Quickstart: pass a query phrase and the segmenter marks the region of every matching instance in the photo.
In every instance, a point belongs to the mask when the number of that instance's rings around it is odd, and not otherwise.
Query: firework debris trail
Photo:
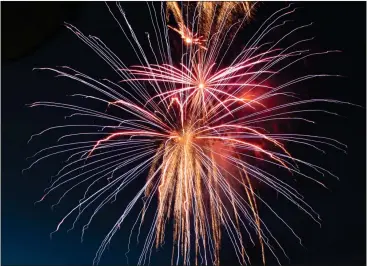
[[[232,40],[252,16],[255,5],[249,2],[200,2],[180,5],[176,2],[169,2],[159,8],[147,3],[155,34],[146,36],[151,50],[146,54],[120,4],[116,4],[117,10],[107,6],[137,56],[139,64],[129,67],[96,36],[87,36],[69,23],[65,26],[97,53],[119,75],[120,81],[98,80],[69,67],[41,68],[85,84],[96,91],[96,95],[75,94],[74,96],[103,103],[107,108],[105,112],[76,105],[52,102],[35,102],[31,106],[50,106],[74,111],[67,119],[80,116],[94,118],[92,124],[68,124],[49,128],[31,137],[59,129],[78,130],[62,136],[57,140],[72,139],[69,143],[56,145],[41,150],[34,155],[35,159],[29,168],[45,158],[60,154],[69,154],[66,164],[53,178],[40,202],[57,189],[68,187],[55,205],[59,204],[72,190],[86,184],[87,189],[76,206],[69,211],[57,226],[55,233],[69,217],[77,213],[72,230],[87,208],[95,208],[82,230],[82,237],[96,215],[107,203],[115,201],[118,194],[145,172],[149,172],[145,184],[128,204],[123,213],[102,242],[93,263],[98,264],[104,251],[125,219],[141,198],[144,202],[129,237],[129,250],[134,227],[138,227],[138,240],[143,222],[151,225],[138,261],[139,266],[149,262],[154,244],[157,248],[164,243],[167,222],[173,219],[173,232],[172,265],[191,263],[191,254],[195,254],[194,264],[219,264],[223,228],[233,245],[240,265],[250,264],[250,258],[246,250],[245,239],[258,245],[264,265],[266,249],[280,263],[276,253],[276,246],[286,255],[285,251],[261,218],[258,205],[264,205],[302,242],[293,230],[254,189],[254,182],[265,184],[296,205],[319,224],[319,215],[303,199],[302,195],[285,180],[275,176],[259,165],[275,166],[294,176],[298,175],[324,186],[320,181],[300,171],[299,165],[307,166],[319,174],[333,174],[318,166],[294,157],[286,148],[287,143],[302,144],[323,152],[317,145],[329,146],[344,151],[346,146],[338,141],[325,137],[300,134],[271,133],[265,127],[266,121],[299,120],[308,123],[314,123],[301,115],[311,112],[331,112],[303,107],[310,103],[342,103],[336,100],[320,99],[302,100],[284,89],[305,80],[330,76],[326,74],[302,76],[277,86],[270,86],[267,81],[302,59],[335,51],[313,53],[297,48],[299,44],[308,42],[312,39],[302,39],[282,49],[279,44],[294,32],[309,26],[305,25],[293,29],[272,43],[264,43],[264,38],[271,32],[287,23],[287,16],[296,11],[292,4],[270,15],[227,68],[220,65],[232,44]],[[178,33],[182,39],[183,52],[178,61],[172,55],[171,38],[178,38]],[[152,209],[152,198],[158,196],[158,204],[153,220],[146,219],[146,212]],[[119,110],[131,114],[134,119],[123,119],[115,114]],[[271,100],[280,98],[288,100],[280,104]],[[172,17],[177,25],[168,25]]]

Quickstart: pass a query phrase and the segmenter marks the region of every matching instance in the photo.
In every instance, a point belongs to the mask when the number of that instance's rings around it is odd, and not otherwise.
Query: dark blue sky
[[[50,126],[63,123],[63,113],[59,111],[29,108],[24,105],[40,100],[53,101],[68,101],[67,94],[83,92],[83,86],[71,81],[56,79],[52,73],[31,70],[36,67],[68,65],[92,76],[115,78],[112,72],[96,54],[61,25],[63,21],[70,22],[84,32],[98,36],[128,64],[136,63],[121,32],[103,3],[87,3],[61,8],[49,4],[34,6],[27,4],[26,13],[16,8],[23,4],[2,4],[2,13],[8,13],[2,23],[2,128],[2,265],[90,265],[100,243],[114,221],[122,211],[118,204],[104,211],[87,232],[84,243],[80,243],[80,228],[66,234],[67,225],[50,240],[49,235],[71,205],[66,201],[52,212],[49,207],[56,201],[56,196],[38,205],[33,205],[43,194],[43,189],[47,187],[50,176],[55,173],[61,164],[58,158],[49,160],[22,175],[21,170],[29,165],[25,158],[32,155],[40,148],[46,147],[52,143],[50,139],[39,138],[27,145],[30,136]],[[278,204],[281,212],[289,219],[291,224],[304,239],[305,249],[299,246],[296,239],[279,226],[273,226],[278,238],[288,248],[291,264],[312,265],[365,265],[365,176],[365,148],[366,144],[365,109],[341,107],[336,110],[346,118],[330,118],[320,117],[320,130],[327,135],[338,139],[348,145],[348,156],[332,151],[327,159],[312,158],[341,177],[339,182],[330,177],[326,179],[330,192],[309,184],[304,184],[304,193],[308,202],[317,209],[323,219],[322,229],[295,208],[288,210],[288,204]],[[304,8],[299,11],[299,24],[313,22],[312,35],[316,37],[315,48],[343,50],[342,54],[316,62],[347,77],[315,85],[316,90],[321,89],[316,95],[326,96],[365,106],[366,89],[365,78],[366,43],[365,38],[365,3],[297,3]],[[123,265],[129,228],[135,220],[132,215],[126,226],[117,235],[101,263]],[[149,24],[146,5],[142,3],[133,5],[123,4],[128,15],[140,23],[133,25],[137,32],[144,34],[145,25]],[[283,4],[265,3],[259,8],[254,26],[261,21],[269,10],[274,10]],[[169,262],[171,248],[167,244],[166,251],[152,254],[159,266]],[[231,251],[223,248],[223,265],[236,265]],[[138,254],[131,250],[130,257],[134,259]]]

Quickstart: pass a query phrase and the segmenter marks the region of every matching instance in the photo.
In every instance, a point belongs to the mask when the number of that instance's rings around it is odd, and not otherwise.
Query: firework
[[[224,33],[228,28],[233,26],[233,24],[237,25],[237,19],[240,19],[242,24],[251,19],[255,10],[256,2],[251,2],[247,1],[241,2],[201,2],[182,2],[181,5],[177,2],[167,2],[166,9],[167,19],[169,20],[171,14],[178,25],[178,29],[173,29],[182,36],[189,37],[191,40],[192,32],[187,28],[190,27],[204,36],[202,37],[207,39],[215,33],[215,38],[220,37],[220,33]],[[186,38],[183,38],[186,42],[187,44]]]
[[[285,90],[289,86],[305,80],[329,75],[323,74],[302,76],[277,86],[270,86],[267,81],[303,58],[331,52],[311,53],[307,50],[297,49],[297,45],[310,39],[301,40],[285,48],[278,48],[279,43],[293,32],[307,26],[302,26],[294,29],[272,44],[262,42],[265,35],[284,24],[284,19],[295,10],[291,6],[281,9],[268,18],[230,65],[223,67],[218,59],[225,55],[232,43],[224,45],[223,39],[231,29],[231,19],[234,11],[241,7],[245,10],[239,25],[248,19],[250,4],[199,2],[191,12],[189,23],[185,19],[178,4],[169,2],[166,9],[173,13],[179,27],[168,26],[165,19],[158,21],[154,6],[148,4],[149,9],[158,40],[159,54],[152,49],[156,62],[150,63],[120,5],[116,4],[128,29],[121,28],[136,52],[140,65],[128,67],[97,37],[85,35],[72,25],[65,25],[107,62],[120,77],[119,81],[97,80],[69,67],[45,68],[65,77],[81,82],[98,92],[100,96],[76,94],[87,99],[104,103],[107,108],[105,112],[74,105],[51,102],[36,102],[30,106],[48,106],[68,109],[74,112],[70,117],[81,116],[95,118],[94,124],[77,125],[73,124],[48,128],[37,136],[55,129],[66,128],[79,130],[63,136],[58,140],[92,136],[90,141],[76,140],[46,148],[35,154],[38,158],[30,166],[52,155],[69,153],[67,163],[58,173],[40,201],[61,186],[70,185],[57,204],[74,188],[87,184],[87,189],[77,205],[57,225],[56,232],[72,214],[77,213],[72,229],[87,208],[95,208],[83,230],[83,235],[97,213],[107,203],[115,200],[117,195],[145,172],[149,171],[145,184],[130,202],[102,243],[93,262],[98,265],[103,252],[134,206],[143,198],[144,203],[139,213],[140,220],[133,225],[141,227],[144,221],[151,226],[138,261],[139,265],[147,263],[154,245],[158,247],[164,243],[167,224],[173,219],[173,244],[171,264],[189,264],[194,253],[194,264],[219,264],[223,228],[232,242],[238,260],[242,265],[251,263],[246,250],[246,241],[257,242],[264,265],[266,249],[278,260],[273,243],[284,251],[259,214],[259,204],[266,206],[298,238],[295,233],[258,194],[254,188],[254,183],[260,182],[268,186],[295,204],[319,224],[319,216],[288,183],[259,166],[258,162],[282,169],[288,173],[310,179],[324,186],[321,182],[301,172],[298,165],[304,165],[320,173],[331,173],[320,167],[292,156],[285,143],[295,143],[321,150],[315,144],[328,145],[341,150],[346,147],[339,142],[326,137],[296,134],[272,133],[265,129],[265,122],[297,119],[306,122],[313,122],[302,117],[302,113],[320,111],[301,107],[308,103],[321,102],[341,103],[334,100],[321,99],[301,100]],[[168,36],[169,27],[179,33],[184,41],[186,49],[177,64],[170,54],[172,49]],[[146,214],[151,208],[153,196],[159,198],[154,219],[147,221]],[[121,110],[132,115],[133,119],[122,119],[112,110]],[[281,104],[270,100],[279,98],[287,100]],[[113,17],[120,23],[112,9],[107,6]],[[95,190],[96,184],[107,181],[104,185]],[[298,110],[290,110],[297,105]]]

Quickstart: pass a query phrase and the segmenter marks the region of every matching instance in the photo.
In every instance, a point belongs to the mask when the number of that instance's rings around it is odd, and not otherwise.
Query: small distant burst
[[[160,21],[155,5],[147,3],[156,35],[158,50],[154,49],[150,40],[151,54],[155,58],[151,64],[120,4],[116,3],[127,29],[121,28],[131,44],[140,64],[128,67],[97,37],[87,36],[69,23],[65,26],[97,53],[119,76],[119,82],[95,79],[69,67],[43,68],[84,84],[97,91],[95,95],[78,94],[74,95],[102,103],[107,110],[101,111],[77,105],[52,102],[36,102],[30,106],[50,106],[74,111],[67,119],[75,117],[92,118],[92,123],[62,125],[49,128],[36,135],[40,135],[55,129],[68,129],[77,131],[60,136],[59,140],[74,139],[68,143],[60,144],[40,150],[34,156],[38,157],[29,167],[52,155],[68,153],[67,163],[55,176],[41,201],[58,188],[70,186],[55,205],[74,189],[86,185],[86,191],[78,203],[58,224],[56,230],[75,213],[72,229],[88,208],[95,208],[87,222],[83,227],[82,236],[102,207],[116,200],[116,196],[144,173],[149,172],[144,184],[132,199],[126,199],[127,206],[102,243],[93,262],[98,264],[105,249],[132,209],[144,200],[129,237],[129,249],[134,228],[138,228],[138,238],[144,221],[151,226],[145,239],[138,265],[149,263],[153,246],[160,247],[165,241],[165,234],[169,221],[173,220],[173,241],[171,265],[210,264],[219,265],[223,230],[227,233],[240,264],[246,265],[251,263],[246,247],[249,242],[258,246],[263,264],[267,263],[265,253],[271,253],[277,261],[276,248],[284,250],[260,216],[259,209],[260,204],[269,210],[301,241],[293,230],[260,196],[255,187],[256,182],[264,184],[289,200],[319,224],[319,216],[304,200],[300,193],[290,185],[289,180],[277,177],[270,172],[272,168],[283,169],[285,173],[310,179],[323,186],[320,181],[300,171],[300,165],[308,167],[320,174],[331,173],[321,167],[294,157],[287,147],[288,143],[302,144],[322,152],[319,144],[342,150],[346,148],[344,144],[330,138],[310,135],[273,132],[266,125],[270,122],[299,120],[306,123],[314,123],[302,116],[310,112],[332,112],[304,107],[309,103],[342,103],[335,100],[323,99],[300,100],[294,93],[285,90],[290,86],[309,79],[330,76],[325,74],[302,76],[277,86],[271,79],[297,62],[307,57],[329,53],[334,51],[312,53],[307,50],[297,48],[298,44],[307,42],[312,39],[303,39],[281,49],[279,43],[293,32],[310,25],[299,26],[270,44],[262,41],[272,29],[281,27],[294,9],[291,5],[279,10],[269,17],[228,66],[222,66],[222,60],[233,43],[224,41],[229,32],[234,32],[233,38],[252,15],[253,2],[200,2],[180,6],[177,1],[161,5],[161,13],[167,12]],[[180,35],[186,47],[178,59],[172,57],[172,48],[168,33],[169,28]],[[171,13],[178,27],[166,24]],[[116,21],[120,23],[115,11],[107,4],[108,9]],[[158,200],[157,207],[151,206],[154,195]],[[156,210],[154,217],[147,216],[148,210]],[[117,114],[129,113],[130,119],[125,119]]]
[[[181,37],[186,45],[190,46],[191,45],[196,45],[202,49],[206,50],[206,48],[204,45],[205,39],[204,41],[202,36],[200,36],[198,37],[191,32],[186,26],[180,23],[179,24],[179,28],[177,29],[168,25],[168,27],[181,35]]]

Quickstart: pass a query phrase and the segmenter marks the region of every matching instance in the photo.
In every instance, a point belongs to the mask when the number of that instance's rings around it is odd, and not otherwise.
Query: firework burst
[[[58,173],[40,201],[60,187],[70,185],[57,204],[76,187],[87,185],[87,189],[77,205],[57,225],[56,232],[72,214],[77,213],[72,229],[86,209],[94,207],[92,214],[83,229],[83,235],[97,213],[107,203],[115,200],[116,196],[144,173],[149,171],[145,184],[130,202],[102,243],[93,262],[98,264],[103,252],[134,206],[142,199],[144,203],[139,213],[140,221],[134,224],[140,228],[144,221],[151,226],[138,261],[139,266],[148,262],[154,244],[158,247],[164,243],[167,223],[173,219],[173,233],[172,265],[189,264],[194,253],[194,264],[212,264],[219,265],[222,230],[226,231],[241,265],[250,264],[250,258],[246,251],[246,242],[258,243],[262,261],[266,263],[265,254],[267,250],[278,260],[273,243],[284,251],[259,214],[259,204],[266,206],[298,238],[295,233],[258,194],[254,188],[254,183],[262,182],[292,202],[319,224],[319,216],[303,199],[299,192],[282,179],[278,178],[256,163],[260,162],[282,169],[288,173],[310,179],[322,185],[319,181],[301,172],[299,165],[307,166],[319,173],[331,173],[320,167],[292,156],[285,143],[295,143],[321,150],[315,144],[328,145],[344,151],[345,145],[330,138],[309,135],[272,133],[265,129],[265,122],[294,119],[311,122],[299,115],[306,112],[327,111],[302,108],[307,103],[323,102],[340,103],[334,100],[321,99],[299,100],[293,93],[284,91],[290,86],[305,80],[329,75],[322,74],[302,76],[277,86],[271,86],[266,82],[303,58],[332,52],[311,53],[307,50],[297,49],[297,45],[311,39],[300,40],[285,48],[279,48],[279,43],[293,32],[307,26],[302,26],[294,29],[273,43],[263,43],[264,37],[273,30],[284,25],[286,16],[294,12],[292,5],[282,9],[270,16],[229,65],[224,68],[221,63],[232,43],[224,45],[224,41],[229,32],[237,32],[248,18],[251,4],[199,2],[193,10],[184,15],[177,3],[167,3],[167,12],[173,12],[178,28],[166,24],[166,14],[159,22],[154,6],[148,4],[157,40],[158,52],[151,48],[156,61],[151,64],[119,3],[117,7],[127,28],[122,26],[116,14],[107,6],[136,53],[140,65],[128,67],[97,37],[85,35],[72,25],[65,25],[110,65],[120,78],[117,82],[109,80],[96,80],[69,67],[51,68],[41,68],[56,72],[58,76],[66,77],[82,83],[95,90],[102,96],[75,94],[88,99],[101,102],[107,107],[105,112],[69,104],[50,102],[36,102],[30,106],[48,106],[68,109],[75,112],[71,116],[93,117],[95,123],[79,125],[71,124],[49,128],[36,135],[41,135],[51,130],[63,128],[78,129],[79,131],[64,135],[60,139],[93,136],[90,141],[77,140],[43,149],[34,155],[38,157],[29,167],[52,155],[69,153],[67,163]],[[172,48],[168,37],[170,28],[181,35],[185,49],[177,65],[171,55]],[[146,212],[151,209],[154,195],[158,198],[154,219],[147,221]],[[234,9],[238,16],[238,7],[246,11],[238,22],[232,23]],[[132,119],[122,119],[112,111],[121,110],[132,115]],[[277,104],[270,100],[279,98],[288,99],[285,103]],[[109,181],[98,189],[92,190],[103,180]],[[149,35],[148,42],[153,47]],[[161,12],[165,10],[162,3]]]

